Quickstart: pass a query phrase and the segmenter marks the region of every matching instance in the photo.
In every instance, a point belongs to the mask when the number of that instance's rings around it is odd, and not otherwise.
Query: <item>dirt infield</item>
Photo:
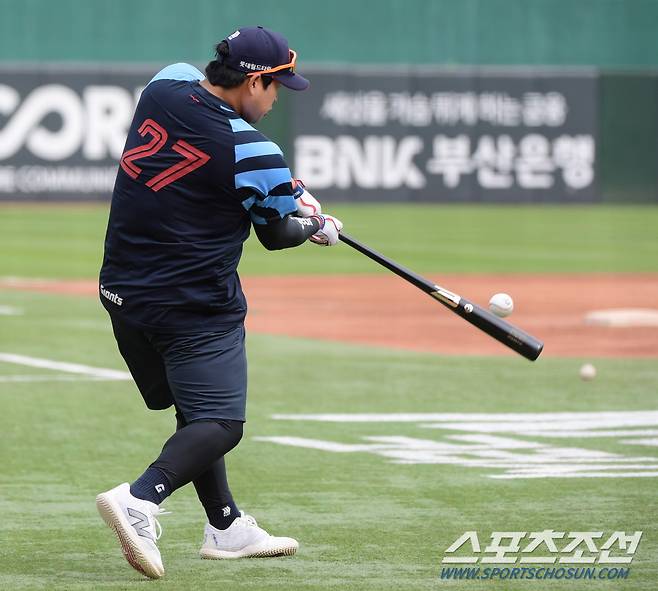
[[[515,355],[503,346],[447,310],[437,302],[394,276],[344,275],[345,276],[251,277],[243,278],[243,286],[250,305],[247,326],[251,332],[329,340],[457,355]],[[514,297],[516,310],[509,320],[519,327],[544,340],[546,356],[605,357],[658,357],[658,327],[613,327],[588,325],[584,318],[588,312],[617,308],[637,308],[658,309],[658,274],[585,275],[447,275],[432,277],[439,284],[483,306],[494,292],[505,291]],[[5,280],[0,282],[0,287],[75,295],[96,296],[97,287],[94,281],[66,281]]]

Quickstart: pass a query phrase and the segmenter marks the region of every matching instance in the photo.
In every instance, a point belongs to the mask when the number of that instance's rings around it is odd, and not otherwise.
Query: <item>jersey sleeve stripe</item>
[[[252,212],[250,212],[250,216],[253,223],[260,225],[266,225],[268,221],[264,218]]]
[[[237,118],[233,119],[229,119],[229,123],[233,131],[233,132],[238,132],[249,131],[253,132],[258,131],[241,118]]]
[[[253,131],[248,130],[237,133],[234,133],[234,141],[235,145],[266,141],[267,139],[262,133],[254,129]],[[230,121],[235,119],[229,119]]]
[[[263,200],[257,200],[254,196],[243,201],[242,204],[245,210],[253,212],[253,211],[263,209],[269,209],[276,210],[281,217],[294,212],[297,210],[295,199],[289,195],[287,196],[271,196]]]
[[[280,154],[272,154],[270,155],[266,155],[244,158],[235,164],[234,174],[238,174],[251,171],[270,169],[287,168],[287,165]]]
[[[290,197],[277,197],[269,198],[262,202],[256,202],[249,211],[252,221],[255,216],[262,218],[267,223],[272,220],[277,219],[281,219],[287,215],[296,212],[296,205],[294,200]]]
[[[270,191],[269,195],[276,196],[281,196],[290,195],[296,198],[300,196],[303,193],[304,189],[301,185],[297,185],[297,187],[293,189],[292,180],[291,182],[282,184],[276,187]]]
[[[268,196],[265,200],[259,201],[253,206],[257,209],[264,208],[274,209],[279,212],[281,217],[294,212],[297,210],[295,199],[291,196]]]
[[[259,156],[264,156],[277,154],[283,156],[281,149],[274,143],[270,141],[263,141],[261,142],[256,142],[245,144],[239,144],[235,145],[235,159],[236,163],[244,159]]]
[[[256,196],[252,196],[242,201],[242,204],[245,210],[250,210],[253,205],[254,205],[256,201]]]
[[[177,63],[165,67],[161,70],[150,80],[149,84],[158,80],[176,80],[193,81],[202,80],[206,77],[195,67],[186,63]]]
[[[267,196],[271,190],[283,183],[289,183],[291,180],[291,174],[289,168],[275,168],[271,169],[254,170],[237,174],[235,176],[235,185],[236,189],[246,187],[251,188],[263,196]]]
[[[243,208],[253,214],[253,212],[266,209],[275,210],[281,218],[288,214],[296,212],[297,208],[295,198],[290,195],[285,195],[283,196],[270,196],[263,200],[259,200],[254,196],[248,198],[242,201]]]

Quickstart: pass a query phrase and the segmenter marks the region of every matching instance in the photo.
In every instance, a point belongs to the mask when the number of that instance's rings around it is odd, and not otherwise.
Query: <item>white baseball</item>
[[[594,365],[588,363],[583,365],[582,365],[579,371],[580,378],[585,381],[593,380],[596,376],[596,369]]]
[[[489,301],[489,309],[496,315],[500,317],[505,317],[511,314],[514,308],[513,300],[510,295],[503,293],[494,294]]]

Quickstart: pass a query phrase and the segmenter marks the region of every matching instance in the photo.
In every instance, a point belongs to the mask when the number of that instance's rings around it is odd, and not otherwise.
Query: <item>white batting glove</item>
[[[300,217],[307,218],[315,215],[319,215],[322,213],[321,209],[321,205],[318,200],[314,197],[305,189],[304,189],[303,193],[297,198],[295,200],[297,208],[297,215]]]
[[[323,214],[315,216],[320,222],[320,230],[309,238],[310,241],[316,244],[324,246],[332,246],[338,243],[339,237],[339,233],[343,227],[343,223],[334,216]]]

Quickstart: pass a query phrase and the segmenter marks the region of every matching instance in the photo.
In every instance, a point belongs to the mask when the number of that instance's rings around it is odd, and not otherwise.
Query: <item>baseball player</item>
[[[245,299],[236,269],[252,224],[259,241],[269,250],[299,246],[308,239],[319,245],[336,245],[342,222],[321,212],[321,205],[291,175],[279,147],[251,126],[271,110],[281,86],[303,91],[310,83],[295,71],[296,55],[284,37],[263,27],[240,28],[216,46],[216,57],[202,73],[189,64],[173,64],[156,74],[141,95],[121,160],[113,193],[100,278],[100,299],[109,314],[118,347],[149,410],[176,407],[177,428],[153,463],[132,484],[124,483],[97,496],[97,507],[105,522],[116,532],[126,560],[146,577],[159,578],[165,573],[158,546],[160,504],[176,490],[192,481],[207,515],[201,557],[214,559],[290,555],[299,547],[295,539],[271,536],[236,506],[227,481],[224,457],[241,440],[245,418],[247,375],[244,342]]]

